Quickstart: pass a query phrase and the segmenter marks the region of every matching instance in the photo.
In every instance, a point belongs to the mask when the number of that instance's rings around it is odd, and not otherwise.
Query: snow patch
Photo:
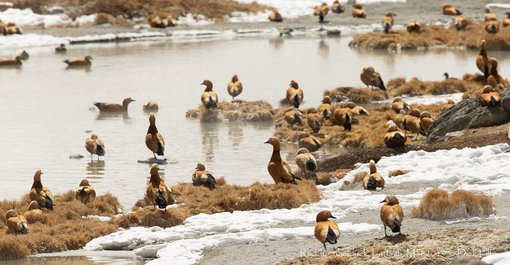
[[[31,9],[22,9],[10,8],[0,13],[0,20],[7,22],[12,22],[19,26],[37,26],[41,25],[45,27],[60,26],[70,25],[77,26],[88,24],[92,24],[96,18],[96,14],[79,17],[74,21],[65,14],[43,15],[34,13]]]

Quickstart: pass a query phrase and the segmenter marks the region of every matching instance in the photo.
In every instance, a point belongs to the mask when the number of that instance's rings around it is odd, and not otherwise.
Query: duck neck
[[[275,147],[273,147],[273,152],[271,157],[271,161],[281,161],[280,150],[279,148]]]
[[[151,174],[150,181],[150,183],[154,186],[159,186],[160,184],[161,179],[159,175],[160,174]]]
[[[41,182],[39,181],[34,181],[32,187],[33,188],[42,188],[43,186]]]
[[[128,109],[128,105],[131,103],[128,101],[124,101],[126,102],[123,102],[122,106],[124,111],[127,111]]]
[[[147,133],[155,134],[159,132],[158,131],[157,128],[155,124],[151,124],[148,129]]]

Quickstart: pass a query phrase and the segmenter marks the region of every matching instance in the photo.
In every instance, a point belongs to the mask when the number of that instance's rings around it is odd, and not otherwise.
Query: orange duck
[[[211,172],[206,170],[205,165],[198,163],[195,169],[196,171],[193,173],[192,178],[193,185],[198,186],[205,186],[212,190],[213,189],[217,187],[215,185],[216,181],[214,177]]]
[[[94,201],[96,197],[96,193],[94,189],[89,183],[87,179],[83,179],[80,183],[78,189],[77,188],[75,192],[76,194],[76,199],[80,201],[85,204]]]
[[[166,209],[167,206],[172,204],[175,202],[170,188],[162,179],[159,174],[159,168],[157,164],[153,164],[150,169],[150,178],[149,182],[147,186],[145,199],[146,205],[152,205],[156,206],[161,209]]]
[[[297,184],[296,179],[302,179],[295,176],[292,172],[290,165],[286,162],[281,159],[280,150],[280,143],[278,139],[271,136],[265,143],[269,144],[273,146],[273,151],[267,168],[269,173],[275,182],[276,184],[281,183],[290,183]]]
[[[385,33],[389,33],[390,30],[394,24],[394,16],[396,16],[396,14],[392,12],[387,12],[382,18],[382,19],[381,23]]]
[[[0,59],[0,67],[20,67],[22,64],[22,60],[21,56],[17,56],[14,58],[4,58]]]
[[[165,144],[164,140],[162,136],[158,131],[158,130],[156,126],[156,119],[154,113],[150,113],[149,116],[149,120],[150,124],[146,135],[145,141],[146,145],[151,152],[153,152],[154,158],[157,159],[156,154],[160,156],[164,155]]]
[[[239,80],[237,74],[235,74],[230,81],[227,86],[227,90],[233,101],[234,101],[235,97],[236,97],[242,93],[243,89],[242,83]]]
[[[205,80],[200,84],[206,86],[206,88],[202,94],[201,96],[201,100],[205,108],[208,109],[217,108],[218,104],[218,97],[216,93],[211,89],[213,89],[213,85],[211,81],[209,80]]]
[[[90,56],[85,56],[83,60],[64,60],[64,63],[66,63],[68,68],[73,68],[86,67],[90,67],[92,63],[91,64],[91,60],[94,59]]]
[[[122,103],[122,106],[121,104],[113,103],[95,102],[94,105],[98,108],[101,113],[106,112],[112,112],[116,113],[123,112],[127,112],[128,110],[128,106],[130,103],[135,101],[135,100],[129,97],[130,98],[125,98]]]
[[[399,204],[398,198],[394,196],[388,196],[380,203],[386,203],[382,207],[380,211],[380,217],[384,227],[385,237],[387,237],[386,227],[390,227],[393,233],[401,233],[401,228],[404,216],[403,210]]]
[[[317,239],[323,244],[325,251],[326,249],[326,242],[332,244],[336,244],[338,239],[340,235],[340,231],[336,222],[329,220],[330,218],[337,219],[331,213],[330,211],[325,210],[318,213],[316,217],[316,222],[314,230],[314,234]]]
[[[98,138],[99,137],[95,134],[91,134],[91,136],[90,137],[86,139],[85,146],[86,150],[91,154],[91,159],[93,159],[93,154],[97,155],[99,160],[99,156],[104,156],[105,154],[105,146],[102,140]]]
[[[296,81],[292,80],[290,83],[289,87],[286,92],[286,98],[290,105],[296,107],[294,108],[299,108],[299,107],[302,102],[304,98],[304,94],[302,89],[301,89]]]
[[[55,201],[54,197],[52,193],[48,188],[43,186],[41,180],[41,175],[43,174],[41,170],[37,170],[34,175],[34,180],[29,194],[30,200],[34,201],[38,201],[39,207],[44,208],[46,208],[52,211],[55,205]]]
[[[378,173],[376,168],[375,161],[371,160],[369,165],[370,171],[370,173],[366,175],[363,179],[363,185],[364,189],[372,190],[376,190],[378,188],[384,188],[385,182],[384,178],[383,177],[380,173]]]

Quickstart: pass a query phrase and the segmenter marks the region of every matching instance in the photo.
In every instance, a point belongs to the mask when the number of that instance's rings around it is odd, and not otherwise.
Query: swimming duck
[[[413,33],[414,32],[419,33],[421,30],[421,25],[414,19],[413,19],[406,24],[406,29],[409,33]]]
[[[202,94],[201,96],[201,100],[205,108],[208,109],[217,108],[218,104],[218,97],[216,93],[211,89],[213,89],[213,85],[211,81],[209,80],[205,80],[200,84],[206,86],[206,88]]]
[[[154,113],[150,113],[149,116],[149,120],[150,124],[146,135],[145,140],[146,145],[151,152],[153,152],[154,158],[157,159],[156,154],[160,156],[164,155],[165,144],[164,140],[162,136],[158,131],[157,127],[156,126],[156,119]]]
[[[458,80],[458,79],[454,77],[450,77],[448,73],[446,71],[443,75],[445,78],[445,80]]]
[[[352,12],[352,17],[359,18],[366,18],[366,11],[364,10],[362,5],[354,2]]]
[[[230,82],[228,84],[227,89],[230,96],[232,96],[232,100],[234,101],[235,97],[236,97],[242,93],[243,89],[242,83],[239,80],[237,74],[235,74],[232,78]]]
[[[333,117],[334,107],[332,106],[332,102],[330,97],[329,96],[325,96],[321,102],[322,103],[318,106],[317,111],[323,115],[324,119],[324,120],[328,120],[332,118]]]
[[[331,9],[333,13],[343,13],[345,11],[345,7],[339,0],[335,0],[332,5]]]
[[[281,159],[280,152],[280,141],[274,137],[270,137],[265,143],[269,144],[273,146],[273,151],[267,168],[269,173],[275,182],[276,184],[281,183],[290,183],[297,184],[296,179],[302,179],[297,177],[293,174],[290,166],[286,162]]]
[[[43,186],[41,180],[42,171],[40,169],[35,172],[34,177],[33,186],[32,184],[31,190],[29,194],[30,200],[38,201],[39,207],[44,208],[46,208],[52,211],[55,205],[55,201],[54,197],[52,193],[48,188]]]
[[[462,12],[460,10],[453,6],[448,4],[444,5],[443,4],[442,11],[443,15],[450,15],[455,16],[462,15]]]
[[[484,87],[483,92],[480,96],[480,100],[483,105],[492,107],[496,107],[500,105],[501,103],[501,98],[499,94],[494,88],[493,86],[488,85]]]
[[[382,18],[382,19],[381,23],[385,33],[389,33],[390,30],[394,24],[394,16],[396,16],[396,14],[392,12],[387,12]]]
[[[28,232],[28,225],[27,221],[23,215],[18,215],[16,211],[17,210],[11,209],[6,212],[5,217],[7,226],[10,233],[17,234],[27,234]]]
[[[143,106],[143,110],[146,112],[157,112],[159,110],[159,106],[157,102],[153,101],[147,101]]]
[[[304,132],[299,135],[299,141],[298,146],[301,148],[307,148],[310,152],[314,152],[318,150],[322,145],[319,139],[316,137],[305,132]]]
[[[21,60],[28,60],[29,58],[29,54],[24,50],[20,53],[19,57],[20,55]]]
[[[273,10],[269,15],[268,17],[269,21],[274,22],[282,22],[283,20],[283,18],[279,12],[275,10]]]
[[[299,108],[299,107],[302,102],[304,98],[304,94],[302,89],[301,89],[296,81],[292,80],[290,83],[289,87],[286,92],[286,98],[290,105],[296,107],[294,108]]]
[[[94,59],[90,56],[85,56],[83,60],[64,60],[64,63],[66,63],[68,68],[81,67],[90,67],[91,65],[91,60]]]
[[[122,103],[122,106],[121,104],[113,103],[95,102],[94,105],[98,108],[100,112],[127,112],[128,110],[128,106],[130,103],[135,101],[135,100],[129,97],[130,98],[125,98]]]
[[[212,190],[213,188],[214,190],[216,181],[214,177],[211,172],[206,170],[205,165],[198,163],[195,169],[196,171],[193,173],[192,178],[193,185],[198,186],[205,186]]]
[[[400,113],[402,109],[406,113],[409,111],[410,107],[407,103],[404,102],[402,98],[398,97],[394,99],[391,106],[391,109],[397,113]]]
[[[159,168],[157,164],[153,164],[150,169],[150,179],[146,191],[146,195],[145,200],[147,205],[152,205],[156,206],[161,209],[166,209],[167,206],[172,204],[175,202],[170,188],[162,179],[159,174]]]
[[[397,125],[393,124],[391,125],[390,125],[387,132],[384,137],[384,142],[387,147],[392,148],[404,146],[407,139],[406,135],[398,129]]]
[[[369,165],[370,171],[370,173],[366,175],[363,179],[363,185],[364,189],[372,190],[376,190],[379,187],[384,189],[385,181],[383,177],[380,173],[378,173],[376,168],[375,161],[371,160]]]
[[[398,198],[395,196],[388,196],[380,203],[386,203],[382,207],[380,211],[380,217],[384,227],[385,237],[387,237],[386,227],[390,227],[393,233],[401,233],[401,228],[404,216],[403,210],[399,204]]]
[[[380,74],[379,73],[375,71],[373,67],[366,67],[368,68],[363,68],[361,73],[360,76],[361,81],[368,87],[375,87],[379,88],[383,90],[386,90],[385,86]]]
[[[87,179],[83,179],[80,183],[78,189],[77,188],[75,192],[76,194],[76,199],[80,201],[85,204],[94,201],[96,197],[96,193],[94,189],[89,183]]]
[[[86,150],[91,154],[91,159],[93,159],[93,154],[97,155],[99,160],[99,156],[104,156],[105,152],[105,146],[103,141],[95,134],[91,134],[91,136],[90,137],[86,139],[85,146]]]
[[[330,218],[337,219],[331,213],[330,211],[325,210],[318,213],[316,217],[316,222],[314,232],[315,237],[323,244],[325,251],[326,249],[326,242],[332,244],[336,244],[338,239],[340,235],[340,231],[336,222],[329,220]]]
[[[22,61],[21,56],[17,56],[14,58],[1,58],[0,61],[0,66],[10,66],[19,67],[22,65]]]
[[[61,44],[55,48],[55,52],[58,53],[66,53],[67,51],[67,49],[64,43]]]
[[[484,40],[482,40],[480,44],[480,49],[477,55],[476,60],[476,65],[479,70],[483,73],[485,78],[487,78],[489,75],[488,63],[488,59],[489,61],[486,49],[486,41]]]
[[[305,174],[308,172],[315,172],[317,168],[317,163],[315,158],[310,152],[307,148],[301,148],[297,151],[297,155],[295,159],[296,165],[300,168],[301,172]]]

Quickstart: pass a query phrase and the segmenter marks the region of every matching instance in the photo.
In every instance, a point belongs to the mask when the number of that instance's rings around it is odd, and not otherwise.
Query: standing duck
[[[16,211],[17,210],[11,209],[6,212],[5,217],[7,226],[10,233],[17,234],[27,234],[28,232],[28,225],[27,221],[23,215],[18,215]]]
[[[232,78],[230,82],[228,84],[227,89],[229,94],[232,98],[233,102],[235,98],[236,97],[242,93],[243,89],[242,83],[239,80],[237,74],[235,74]]]
[[[323,244],[325,251],[326,249],[326,242],[332,244],[336,244],[338,239],[340,235],[340,231],[336,222],[329,220],[330,218],[337,219],[331,213],[330,211],[325,210],[318,213],[316,217],[316,222],[314,230],[314,234],[317,239]]]
[[[217,108],[218,104],[218,97],[216,93],[211,89],[213,89],[213,85],[211,81],[209,80],[205,80],[200,84],[206,86],[206,88],[202,94],[201,96],[201,100],[205,108],[208,109]]]
[[[485,22],[490,21],[498,21],[496,14],[491,11],[489,7],[485,8],[484,13],[484,20]]]
[[[286,98],[290,105],[296,107],[294,108],[299,108],[299,107],[302,102],[304,98],[304,94],[302,89],[301,89],[296,81],[292,80],[290,83],[289,87],[286,92]]]
[[[157,164],[153,164],[150,169],[150,178],[149,182],[147,186],[145,200],[147,205],[152,205],[156,206],[161,209],[166,209],[167,206],[172,204],[175,202],[170,188],[162,179],[159,174],[159,168]]]
[[[85,146],[86,150],[91,154],[91,159],[92,161],[93,157],[94,154],[98,156],[98,161],[100,156],[104,156],[105,154],[105,146],[103,141],[95,134],[91,134],[91,136],[90,137],[86,139]]]
[[[215,185],[216,181],[214,177],[211,172],[206,170],[205,165],[198,163],[195,169],[196,171],[193,173],[192,178],[193,185],[198,186],[205,186],[212,190],[216,187]]]
[[[145,140],[146,145],[151,152],[153,152],[154,158],[157,159],[156,154],[160,156],[164,156],[165,143],[163,137],[158,131],[157,127],[156,126],[156,119],[154,113],[150,113],[149,116],[149,120],[150,124],[146,135]]]
[[[290,165],[286,162],[281,159],[280,150],[280,141],[274,137],[270,137],[265,143],[269,144],[273,146],[273,152],[267,167],[269,173],[275,182],[276,184],[281,183],[290,183],[297,184],[296,179],[302,179],[295,176],[292,172]]]
[[[386,196],[384,200],[379,203],[386,203],[382,207],[380,211],[380,217],[384,227],[385,237],[387,237],[386,227],[390,227],[393,233],[401,233],[401,228],[404,215],[403,211],[396,196]]]
[[[389,33],[390,30],[394,24],[394,16],[396,16],[396,14],[392,12],[387,12],[382,18],[381,24],[382,24],[383,29],[385,33]]]
[[[480,49],[477,55],[476,60],[476,65],[479,70],[483,73],[485,78],[487,78],[489,75],[488,63],[488,59],[489,61],[486,49],[486,41],[484,40],[482,40],[480,44]]]
[[[122,105],[117,103],[113,103],[95,102],[94,104],[99,110],[101,113],[106,112],[112,112],[116,113],[123,112],[127,112],[128,110],[128,106],[130,103],[135,101],[135,100],[129,97],[130,98],[125,98],[122,103]]]
[[[310,152],[307,148],[301,148],[297,151],[297,155],[295,159],[296,164],[304,175],[305,175],[309,172],[313,173],[316,171],[317,167],[317,163],[315,158]]]
[[[330,97],[329,96],[325,96],[321,102],[322,103],[318,106],[317,111],[323,115],[324,120],[328,120],[332,118],[333,116],[334,108],[332,105],[332,101]]]
[[[364,10],[362,5],[354,2],[352,12],[352,17],[359,18],[366,18],[366,11]]]
[[[420,118],[420,123],[421,129],[426,133],[424,134],[428,134],[429,130],[429,129],[434,121],[434,119],[430,113],[426,111],[425,111],[421,113]]]
[[[339,14],[345,12],[345,6],[338,0],[334,0],[334,1],[331,8],[332,12],[335,13]]]
[[[405,115],[404,118],[403,124],[404,130],[409,131],[416,134],[416,136],[414,140],[417,140],[419,135],[420,134],[426,137],[426,133],[423,129],[421,125],[421,111],[418,109],[412,109],[409,115]]]
[[[318,113],[310,112],[306,115],[306,117],[307,123],[314,133],[318,133],[320,130],[324,122],[324,119],[322,115]]]
[[[29,194],[30,200],[37,201],[39,205],[39,207],[44,208],[46,208],[52,211],[55,205],[55,201],[54,197],[52,193],[48,188],[43,186],[41,180],[41,175],[43,174],[41,170],[37,170],[34,175],[34,180]]]
[[[504,19],[503,17],[502,23],[503,27],[505,27],[510,26],[510,11],[506,11],[508,12],[505,12],[506,17]]]
[[[77,188],[75,192],[76,194],[76,199],[80,201],[85,204],[94,201],[96,197],[96,193],[94,189],[89,183],[88,179],[83,179],[80,183],[78,189]]]
[[[361,73],[360,76],[361,81],[368,87],[375,87],[379,88],[383,90],[386,90],[384,83],[378,71],[377,73],[373,67],[366,67],[368,68],[363,68]]]
[[[90,56],[85,56],[83,60],[64,60],[64,63],[66,63],[68,68],[72,68],[87,67],[91,67],[91,60],[94,59]]]
[[[283,17],[282,16],[278,11],[274,10],[269,14],[268,19],[270,20],[268,21],[275,22],[281,22],[283,21]]]
[[[344,127],[344,130],[349,131],[352,129],[352,116],[351,112],[349,108],[339,108],[341,107],[334,109],[333,117],[331,120],[333,124],[339,125]]]
[[[370,173],[366,175],[363,179],[363,185],[364,189],[372,190],[376,190],[379,186],[379,188],[384,188],[385,182],[384,178],[383,177],[380,173],[378,173],[376,168],[375,161],[371,160],[369,165],[370,171]]]

